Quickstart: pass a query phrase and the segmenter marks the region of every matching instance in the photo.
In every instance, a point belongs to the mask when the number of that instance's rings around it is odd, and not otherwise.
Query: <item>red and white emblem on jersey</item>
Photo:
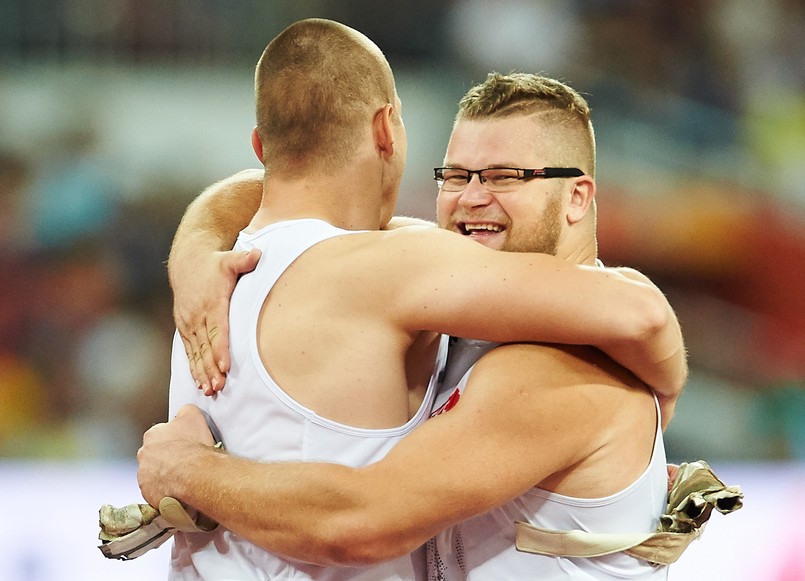
[[[434,417],[441,414],[446,412],[453,408],[458,402],[461,396],[461,391],[459,388],[455,388],[445,403],[440,406],[431,412],[430,417]]]

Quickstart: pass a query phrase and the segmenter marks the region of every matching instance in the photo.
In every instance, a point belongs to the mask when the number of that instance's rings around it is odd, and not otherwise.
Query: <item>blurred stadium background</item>
[[[805,5],[799,0],[571,0],[410,0],[406,2],[283,0],[0,0],[0,419],[0,491],[13,510],[0,524],[0,578],[11,580],[161,578],[168,548],[129,564],[103,562],[95,547],[96,509],[104,502],[123,504],[139,499],[132,462],[143,431],[166,416],[169,343],[173,328],[164,264],[172,236],[186,204],[208,184],[256,163],[248,141],[253,122],[252,69],[266,43],[293,20],[313,16],[336,19],[363,31],[382,48],[395,70],[411,147],[398,212],[432,219],[436,193],[431,168],[441,163],[458,98],[490,70],[541,72],[564,80],[585,93],[592,107],[599,148],[600,255],[607,264],[629,264],[647,273],[665,290],[680,317],[690,353],[691,379],[666,438],[670,461],[705,459],[747,492],[747,506],[734,516],[715,516],[708,532],[672,571],[672,579],[805,580],[805,535],[794,526],[805,514],[801,493],[805,479],[805,40]]]

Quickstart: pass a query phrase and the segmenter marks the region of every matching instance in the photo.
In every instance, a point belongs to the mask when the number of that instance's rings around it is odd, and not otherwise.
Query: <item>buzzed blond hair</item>
[[[506,75],[495,72],[489,73],[485,81],[470,88],[460,101],[457,119],[479,120],[517,115],[539,115],[545,126],[557,135],[554,163],[569,167],[578,167],[591,176],[595,176],[595,140],[588,102],[575,90],[558,80],[535,74],[513,72]]]
[[[315,167],[325,171],[350,161],[362,135],[377,109],[388,103],[395,104],[396,91],[392,72],[380,49],[365,36],[351,28],[333,21],[321,19],[307,19],[292,24],[270,42],[264,51],[256,68],[255,83],[257,130],[263,143],[263,153],[267,171],[308,171]]]

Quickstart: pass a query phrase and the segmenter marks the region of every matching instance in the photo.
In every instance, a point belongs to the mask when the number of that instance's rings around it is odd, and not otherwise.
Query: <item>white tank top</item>
[[[602,533],[618,532],[625,533],[653,532],[665,507],[667,492],[667,468],[658,407],[657,422],[653,452],[649,465],[639,478],[624,490],[605,498],[587,499],[570,497],[535,488],[501,507],[468,520],[442,532],[427,544],[428,581],[540,580],[666,580],[668,568],[656,566],[622,553],[587,559],[550,557],[516,551],[514,521],[525,521],[539,527],[554,530],[579,530]],[[443,384],[433,408],[438,413],[455,405],[466,387],[472,368],[470,368],[457,385]],[[466,348],[480,357],[486,350],[481,341],[470,341]],[[450,377],[453,359],[445,374]],[[451,343],[451,359],[457,346]]]
[[[227,387],[213,399],[200,394],[192,380],[181,341],[174,338],[170,406],[172,415],[184,402],[194,403],[204,409],[220,432],[225,448],[234,455],[265,461],[327,461],[352,466],[362,466],[378,461],[402,438],[428,417],[436,390],[436,378],[444,366],[448,341],[443,336],[434,371],[423,402],[416,414],[403,426],[387,429],[364,429],[341,424],[319,416],[290,397],[270,377],[259,356],[257,344],[257,320],[266,297],[278,278],[297,257],[320,241],[354,232],[339,229],[323,221],[309,219],[275,223],[253,234],[240,233],[235,249],[261,248],[263,256],[254,272],[243,276],[236,285],[230,308],[230,341],[232,367],[227,379]],[[310,579],[334,581],[349,580],[413,580],[422,576],[423,555],[412,555],[364,568],[326,568],[287,560],[273,555],[220,526],[212,533],[176,534],[172,556],[170,578],[176,580],[225,580]]]

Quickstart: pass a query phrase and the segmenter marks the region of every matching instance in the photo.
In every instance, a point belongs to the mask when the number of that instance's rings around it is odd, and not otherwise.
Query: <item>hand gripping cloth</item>
[[[100,532],[99,539],[103,542],[99,547],[104,556],[110,559],[127,560],[134,559],[151,550],[160,546],[174,535],[175,531],[190,532],[206,532],[214,529],[218,524],[204,515],[184,506],[177,500],[171,497],[164,497],[159,504],[159,508],[155,509],[147,504],[132,504],[118,508],[105,504],[100,508],[99,515]]]
[[[110,559],[130,560],[160,546],[173,536],[174,532],[209,532],[217,527],[217,522],[189,507],[185,506],[175,498],[165,497],[160,501],[158,510],[147,504],[131,504],[118,508],[105,503],[99,510],[100,540],[99,548],[104,556]],[[216,442],[214,448],[223,450],[220,434],[208,416],[207,420]]]

